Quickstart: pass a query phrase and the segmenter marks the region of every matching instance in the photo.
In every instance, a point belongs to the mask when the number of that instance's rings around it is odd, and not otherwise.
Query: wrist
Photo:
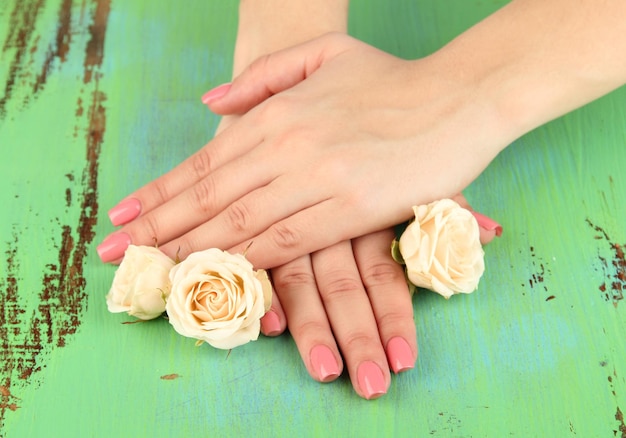
[[[296,0],[241,0],[239,8],[239,20],[234,57],[233,76],[237,75],[254,60],[262,56],[309,40],[330,32],[347,32],[348,8],[348,0],[320,0],[315,2]]]
[[[577,8],[571,8],[568,0],[557,0],[546,2],[539,0],[514,0],[458,37],[434,55],[443,66],[448,76],[474,90],[477,97],[493,110],[501,128],[506,130],[511,141],[527,132],[587,103],[626,83],[626,61],[622,54],[626,48],[625,23],[621,18],[626,12],[626,3],[618,1],[609,2],[600,9],[594,1],[581,1]]]

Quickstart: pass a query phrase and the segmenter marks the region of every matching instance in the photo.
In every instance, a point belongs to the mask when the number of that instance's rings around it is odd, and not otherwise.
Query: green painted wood
[[[104,300],[115,268],[99,264],[94,245],[111,231],[105,211],[131,190],[165,172],[209,139],[218,121],[198,101],[203,91],[228,79],[236,21],[236,2],[200,2],[76,0],[5,0],[0,2],[0,168],[3,177],[0,207],[0,435],[8,437],[53,436],[75,437],[150,436],[317,436],[331,432],[339,436],[439,436],[443,437],[558,436],[605,437],[626,435],[622,412],[626,409],[626,303],[622,298],[624,260],[626,201],[626,92],[625,88],[528,134],[504,151],[466,193],[475,206],[504,224],[505,235],[486,249],[486,273],[476,294],[444,300],[433,294],[419,294],[413,299],[421,353],[415,370],[393,378],[388,396],[370,403],[354,395],[347,377],[323,386],[308,377],[291,338],[263,339],[231,352],[194,347],[194,341],[177,336],[165,321],[124,326],[129,317],[108,314]],[[376,1],[352,2],[351,33],[399,56],[416,57],[431,53],[505,1]]]

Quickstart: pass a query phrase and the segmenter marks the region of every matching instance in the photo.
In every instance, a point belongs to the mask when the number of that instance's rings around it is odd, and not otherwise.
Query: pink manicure
[[[275,336],[281,333],[282,331],[279,317],[274,311],[270,310],[265,314],[261,320],[261,326],[263,334],[267,336]]]
[[[394,337],[387,343],[387,355],[388,361],[395,374],[414,368],[414,360],[412,351],[408,343],[402,337]]]
[[[370,400],[371,399],[377,398],[383,395],[387,392],[385,380],[384,376],[380,368],[373,361],[365,361],[359,366],[357,372],[357,379],[360,387],[364,394],[366,399]]]
[[[122,201],[116,206],[109,210],[108,214],[111,222],[115,226],[123,225],[127,223],[138,217],[141,211],[141,205],[140,201],[134,198],[129,198]]]
[[[317,345],[311,349],[310,356],[311,363],[313,368],[322,382],[328,382],[333,380],[340,375],[340,371],[339,366],[332,351],[326,345]]]
[[[476,219],[480,227],[486,230],[491,231],[495,231],[496,236],[500,237],[503,231],[503,227],[498,223],[492,219],[482,214],[475,211],[470,211]]]
[[[206,93],[202,97],[202,102],[206,105],[208,105],[215,100],[222,97],[227,94],[227,93],[231,87],[231,83],[226,83],[214,88]]]
[[[101,244],[97,247],[97,251],[102,262],[108,263],[119,259],[123,257],[126,250],[132,241],[128,234],[122,232],[118,232],[107,236]]]

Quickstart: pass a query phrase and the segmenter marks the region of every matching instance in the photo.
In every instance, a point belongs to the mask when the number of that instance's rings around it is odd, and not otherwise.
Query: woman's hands
[[[132,194],[126,201],[141,209],[141,216],[104,241],[98,251],[105,262],[119,259],[129,241],[138,244],[159,240],[163,252],[184,256],[197,249],[215,246],[240,253],[254,240],[247,257],[259,268],[273,267],[341,241],[383,229],[410,218],[411,206],[458,193],[485,167],[498,150],[494,145],[502,144],[496,130],[487,129],[493,124],[492,114],[478,103],[467,89],[455,83],[447,83],[428,61],[405,62],[342,34],[330,34],[299,46],[265,57],[252,64],[219,99],[215,94],[205,98],[211,108],[221,114],[245,113],[241,118],[174,170]]]
[[[385,303],[400,303],[401,289],[391,288],[393,274],[375,288],[368,279],[378,278],[375,264],[364,263],[359,248],[373,248],[383,232],[347,243],[336,243],[404,221],[411,215],[410,206],[455,194],[467,185],[507,143],[523,133],[624,83],[624,31],[624,2],[610,1],[600,8],[590,0],[573,9],[564,1],[515,0],[432,56],[418,61],[402,61],[343,35],[332,34],[258,60],[231,84],[205,95],[205,101],[216,113],[243,115],[234,124],[173,171],[131,195],[109,213],[115,225],[127,224],[97,248],[103,261],[118,261],[129,243],[150,244],[156,237],[166,253],[183,255],[211,245],[241,252],[252,239],[255,243],[247,254],[257,267],[272,267],[279,300],[263,324],[267,334],[279,333],[288,321],[308,370],[319,380],[330,380],[342,370],[337,348],[341,349],[357,393],[372,398],[385,391],[389,380],[383,350],[394,367],[390,347],[394,339],[405,339],[413,356],[417,352],[405,325],[387,330]],[[348,297],[358,303],[358,312],[350,319],[336,306]],[[492,232],[498,227],[479,214],[479,220]],[[362,356],[356,346],[363,345],[368,353]],[[269,331],[272,317],[279,328]],[[375,290],[389,290],[384,299]]]
[[[364,398],[377,398],[386,392],[390,382],[390,369],[399,372],[412,368],[417,356],[417,344],[410,297],[402,270],[390,257],[390,245],[393,235],[389,230],[337,244],[271,270],[278,299],[274,300],[273,309],[262,320],[263,332],[268,335],[280,334],[288,324],[304,363],[312,377],[320,381],[330,381],[339,376],[345,364],[356,392]],[[218,138],[234,130],[248,116],[223,118]],[[130,229],[147,214],[152,214],[150,209],[124,228]],[[250,103],[265,96],[251,94]]]

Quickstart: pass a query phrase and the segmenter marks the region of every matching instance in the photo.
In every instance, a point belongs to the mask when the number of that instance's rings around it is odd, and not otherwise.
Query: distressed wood
[[[393,378],[389,395],[370,403],[355,396],[346,377],[324,386],[309,379],[290,336],[261,340],[228,353],[202,347],[175,334],[166,321],[127,325],[128,317],[108,314],[104,300],[115,268],[99,263],[94,245],[111,231],[105,211],[130,191],[166,171],[210,139],[218,120],[198,102],[203,91],[228,79],[236,20],[236,2],[68,0],[3,0],[0,4],[0,171],[3,177],[0,205],[0,435],[8,437],[43,436],[277,436],[333,434],[339,436],[541,436],[626,437],[623,412],[626,408],[626,329],[625,276],[626,216],[626,92],[624,88],[526,135],[501,154],[466,193],[475,206],[504,224],[505,235],[486,249],[487,271],[476,294],[446,300],[424,292],[413,298],[421,352],[416,369]],[[377,0],[352,3],[350,30],[361,39],[403,57],[415,57],[429,54],[505,2]]]

